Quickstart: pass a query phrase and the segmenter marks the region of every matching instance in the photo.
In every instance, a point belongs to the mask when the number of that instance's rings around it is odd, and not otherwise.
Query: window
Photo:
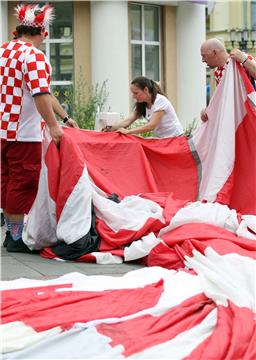
[[[209,32],[210,30],[210,15],[208,9],[208,8],[207,6],[205,10],[206,22],[206,31]]]
[[[142,75],[154,80],[160,83],[160,11],[160,7],[158,6],[139,4],[131,4],[131,68],[132,78]]]
[[[256,30],[256,0],[252,0],[251,3],[251,28],[254,30]]]
[[[242,23],[243,29],[247,29],[248,28],[247,17],[247,3],[246,1],[242,1]]]
[[[47,57],[50,61],[52,68],[51,85],[51,89],[54,94],[62,104],[66,104],[66,108],[68,112],[72,104],[73,78],[73,13],[72,2],[53,2],[56,17],[51,26],[47,30],[49,34],[45,40],[42,49],[45,52]]]

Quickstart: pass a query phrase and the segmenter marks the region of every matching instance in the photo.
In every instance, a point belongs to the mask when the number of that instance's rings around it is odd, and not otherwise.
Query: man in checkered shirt
[[[50,77],[51,67],[43,52],[38,49],[44,39],[45,27],[53,18],[53,9],[48,5],[41,7],[27,4],[17,6],[16,13],[20,24],[16,28],[18,39],[0,45],[0,123],[1,145],[1,199],[7,225],[7,251],[30,252],[22,240],[22,235],[24,214],[28,213],[36,195],[41,165],[41,153],[42,131],[44,127],[44,120],[47,125],[53,141],[58,145],[63,132],[54,116],[50,90]]]
[[[252,82],[255,88],[254,78],[256,80],[256,63],[252,56],[246,54],[237,49],[232,50],[229,56],[225,47],[220,40],[215,38],[207,40],[203,43],[201,47],[201,51],[202,61],[206,63],[210,67],[215,69],[214,75],[216,84],[217,85],[219,84],[223,76],[225,70],[229,61],[230,57],[235,59],[235,60],[243,65],[246,71],[249,78],[251,78]],[[207,121],[208,119],[206,108],[201,111],[201,121]]]

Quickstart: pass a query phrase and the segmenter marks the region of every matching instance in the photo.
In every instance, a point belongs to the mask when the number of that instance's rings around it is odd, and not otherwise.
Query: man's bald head
[[[209,50],[214,50],[226,52],[226,49],[222,42],[219,39],[215,38],[211,38],[213,39],[209,39],[204,42],[201,47],[202,48]]]
[[[217,67],[224,66],[227,60],[229,55],[228,54],[225,47],[221,41],[216,38],[206,40],[201,47],[201,51],[202,61],[206,63],[207,63],[208,66],[213,67]]]

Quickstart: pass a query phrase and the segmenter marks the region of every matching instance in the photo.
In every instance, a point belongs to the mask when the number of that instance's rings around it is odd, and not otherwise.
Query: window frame
[[[252,0],[250,4],[251,20],[251,28],[252,30],[256,30],[256,18],[255,20],[256,14],[256,0]]]
[[[146,76],[146,71],[145,50],[145,46],[147,45],[151,45],[158,46],[159,50],[159,70],[158,68],[159,74],[159,78],[158,80],[152,79],[154,80],[158,83],[161,83],[162,79],[162,41],[161,35],[162,31],[161,12],[161,7],[162,6],[158,5],[143,3],[137,3],[131,2],[131,6],[133,5],[140,6],[141,10],[141,40],[134,40],[131,38],[130,44],[133,45],[140,45],[142,49],[142,76]],[[148,7],[157,8],[158,10],[158,41],[151,41],[145,40],[145,6]],[[131,64],[131,73],[133,72],[132,63]],[[131,29],[131,35],[132,33],[132,27]]]
[[[45,52],[46,56],[49,60],[50,62],[50,45],[53,44],[59,43],[60,44],[72,44],[73,46],[73,30],[72,33],[72,37],[70,38],[58,38],[60,39],[54,38],[50,38],[50,27],[51,26],[47,25],[46,30],[48,33],[49,34],[48,37],[44,39],[43,43],[45,46]],[[69,85],[73,85],[74,81],[72,80],[51,80],[51,84],[52,86]],[[73,63],[72,70],[72,79],[74,75],[74,52],[73,50],[72,61],[72,65]],[[73,19],[72,21],[72,30],[73,28]]]

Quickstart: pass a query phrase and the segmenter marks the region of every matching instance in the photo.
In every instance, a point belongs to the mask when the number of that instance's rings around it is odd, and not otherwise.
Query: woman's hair
[[[31,36],[40,35],[42,31],[42,27],[35,27],[22,25],[18,25],[16,28],[16,38],[18,38],[22,36],[23,35],[29,35]]]
[[[144,90],[146,86],[151,96],[152,103],[154,103],[157,94],[161,94],[164,95],[160,87],[155,81],[151,80],[146,77],[142,76],[141,76],[134,78],[131,84],[134,85],[142,90]],[[137,101],[135,104],[135,111],[138,116],[145,116],[146,114],[146,102],[138,103]]]

